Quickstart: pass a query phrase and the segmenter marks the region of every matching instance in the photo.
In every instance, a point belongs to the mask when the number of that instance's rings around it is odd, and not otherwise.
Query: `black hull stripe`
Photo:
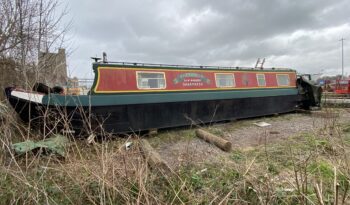
[[[166,103],[140,104],[105,106],[82,107],[79,110],[74,107],[60,107],[50,106],[48,107],[38,104],[13,98],[9,99],[11,104],[19,114],[23,121],[27,121],[30,119],[37,119],[38,125],[42,124],[43,120],[43,114],[47,108],[53,111],[58,109],[65,112],[69,117],[72,128],[79,134],[81,132],[86,132],[85,127],[91,127],[95,131],[100,132],[100,122],[105,132],[116,133],[136,132],[156,128],[166,128],[190,125],[193,124],[215,122],[227,120],[255,117],[269,115],[277,113],[284,113],[293,111],[297,108],[299,97],[298,95],[287,95],[285,96],[259,97],[247,98],[241,98],[225,100],[195,101],[176,102]],[[86,120],[85,116],[92,116],[91,120]],[[85,124],[88,122],[92,123],[89,125]],[[63,117],[58,114],[58,118]],[[52,120],[52,117],[47,120]]]

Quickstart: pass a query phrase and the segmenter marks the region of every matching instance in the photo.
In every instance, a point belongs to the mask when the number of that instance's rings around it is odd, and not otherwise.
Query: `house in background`
[[[51,87],[56,86],[64,86],[66,85],[68,80],[67,71],[66,56],[65,49],[59,49],[58,52],[59,53],[41,52],[39,53],[38,62],[38,82],[41,82]]]

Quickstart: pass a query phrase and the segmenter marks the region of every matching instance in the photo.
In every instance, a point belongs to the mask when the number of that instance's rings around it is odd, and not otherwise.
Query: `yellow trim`
[[[141,90],[148,90],[152,89],[153,90],[157,90],[166,89],[167,85],[166,83],[167,83],[165,75],[165,72],[161,72],[145,71],[136,71],[136,80],[137,88]],[[141,88],[139,87],[138,78],[138,74],[140,73],[151,73],[162,74],[165,82],[165,84],[163,88]]]
[[[236,88],[238,87],[230,88],[220,88],[198,89],[190,89],[168,90],[159,90],[155,89],[145,90],[138,90],[116,91],[97,91],[98,86],[99,88],[100,78],[100,70],[105,69],[128,70],[147,71],[152,72],[153,70],[156,71],[179,71],[200,72],[210,72],[215,73],[215,70],[194,70],[166,69],[146,69],[134,68],[114,67],[98,67],[97,69],[98,73],[97,76],[98,76],[96,84],[94,90],[95,93],[118,93],[139,92],[139,93],[146,92],[174,92],[181,91],[185,92],[192,91],[196,91],[203,90],[201,91],[209,90],[207,91],[214,90],[236,90],[253,89],[257,89],[257,88],[261,89],[263,88],[261,87],[256,87]],[[242,71],[238,70],[228,71],[221,71],[220,69],[220,73],[240,73],[238,72],[254,73],[254,71]],[[274,73],[282,75],[286,75],[291,74],[295,73],[294,71],[284,72],[263,72],[259,71],[259,73]],[[296,88],[296,86],[275,86],[271,87],[265,87],[262,89],[276,88]]]
[[[101,69],[97,68],[97,73],[98,71],[97,76],[98,77],[97,80],[94,90],[95,93],[100,93],[100,91],[97,91],[98,86],[99,88],[100,76],[100,70]]]
[[[223,90],[239,90],[258,89],[277,89],[282,87],[275,86],[271,86],[272,87],[255,87],[237,88],[238,87],[232,88],[218,88],[200,89],[186,89],[168,90],[136,90],[118,91],[97,91],[99,92],[94,91],[97,93],[125,93],[132,92],[130,93],[137,92],[141,92],[139,93],[146,92],[174,92],[181,91],[185,92],[192,91],[197,91],[202,90],[200,91]],[[296,86],[283,86],[283,88],[296,88]]]

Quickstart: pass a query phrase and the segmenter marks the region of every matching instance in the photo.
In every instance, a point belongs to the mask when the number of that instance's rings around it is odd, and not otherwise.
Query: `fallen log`
[[[143,154],[150,167],[157,169],[170,170],[169,166],[167,164],[161,157],[158,152],[154,150],[154,149],[149,143],[146,139],[141,139],[140,142],[140,147]]]
[[[210,143],[215,145],[224,151],[230,152],[228,151],[230,151],[232,147],[232,143],[224,139],[212,134],[201,129],[197,129],[196,132],[197,137],[198,137]]]

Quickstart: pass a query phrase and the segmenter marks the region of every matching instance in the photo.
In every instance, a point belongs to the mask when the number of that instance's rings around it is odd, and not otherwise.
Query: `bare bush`
[[[42,52],[49,52],[58,48],[65,47],[67,42],[65,36],[70,24],[64,24],[63,19],[67,13],[67,9],[60,11],[58,0],[2,0],[0,4],[0,74],[12,79],[13,83],[25,87],[31,87],[37,80],[42,80],[48,63],[51,63],[52,59],[44,58],[47,63],[38,63],[38,58]],[[1,88],[9,85],[2,84]],[[1,62],[12,62],[10,64]],[[7,75],[8,71],[12,74]]]

